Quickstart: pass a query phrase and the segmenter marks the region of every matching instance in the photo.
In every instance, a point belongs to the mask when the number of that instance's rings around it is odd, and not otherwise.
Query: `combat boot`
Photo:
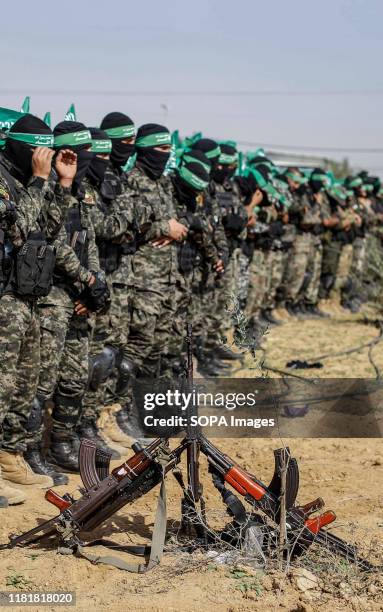
[[[54,485],[53,480],[50,476],[38,474],[34,473],[29,465],[25,460],[21,452],[9,452],[4,450],[0,450],[0,464],[2,471],[2,479],[23,485],[32,486],[43,489],[50,488]]]
[[[307,304],[306,307],[306,311],[310,314],[315,317],[322,318],[329,318],[328,314],[320,310],[317,304]]]
[[[122,447],[130,449],[133,442],[133,437],[127,436],[119,426],[116,420],[115,414],[118,408],[122,409],[118,403],[117,405],[104,407],[98,420],[98,426],[103,435],[110,439],[112,443],[115,443]]]
[[[9,505],[14,505],[22,503],[26,500],[26,495],[21,491],[12,487],[7,485],[1,476],[1,470],[0,473],[0,507],[6,507]]]
[[[121,455],[118,451],[111,448],[107,444],[101,435],[96,423],[94,419],[85,419],[81,421],[77,428],[77,432],[80,438],[84,438],[95,441],[98,446],[107,452],[111,454],[111,459],[120,459]]]
[[[290,305],[288,311],[293,317],[298,318],[304,318],[305,314],[302,309],[302,304],[300,303],[295,303]]]
[[[129,406],[125,406],[115,413],[116,421],[119,428],[123,431],[125,435],[132,438],[136,440],[142,437],[144,433],[135,407]]]
[[[31,468],[34,473],[50,476],[53,480],[55,486],[59,486],[68,484],[69,480],[65,474],[56,471],[55,467],[47,462],[41,451],[41,447],[37,442],[27,444],[27,450],[24,453],[24,458]]]
[[[217,365],[210,360],[204,359],[206,360],[200,361],[198,363],[197,370],[202,376],[209,377],[219,377],[221,373],[221,371],[217,366]]]
[[[262,318],[266,323],[277,326],[282,324],[282,322],[278,320],[274,317],[271,309],[264,309],[261,314],[262,314]]]
[[[215,348],[208,356],[209,360],[213,366],[217,367],[218,368],[223,371],[226,371],[231,370],[232,366],[229,364],[225,363],[218,358],[215,353]]]
[[[67,472],[74,473],[79,473],[78,452],[75,452],[73,448],[73,434],[64,430],[62,431],[52,431],[50,447],[48,453],[48,458],[51,463],[58,466]]]
[[[242,360],[243,356],[239,353],[233,351],[228,347],[221,345],[222,346],[218,346],[215,350],[214,353],[217,357],[222,359],[225,360]]]

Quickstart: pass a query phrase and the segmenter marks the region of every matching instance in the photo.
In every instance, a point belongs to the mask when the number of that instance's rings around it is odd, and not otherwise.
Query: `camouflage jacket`
[[[4,156],[0,154],[0,198],[13,201],[16,208],[16,223],[10,228],[7,234],[14,247],[20,247],[25,241],[31,231],[43,231],[48,242],[51,243],[57,237],[64,222],[69,203],[70,190],[62,188],[58,183],[53,191],[49,187],[48,182],[39,177],[31,177],[26,187],[10,174],[11,164]]]
[[[236,247],[240,246],[242,241],[246,239],[247,231],[246,227],[248,218],[247,211],[243,204],[238,185],[235,181],[225,181],[223,184],[215,183],[215,196],[219,205],[222,219],[222,223],[230,250],[233,251]],[[232,223],[234,219],[235,224]]]
[[[100,256],[107,249],[115,250],[117,259],[116,268],[108,275],[111,282],[116,284],[129,285],[132,279],[132,257],[135,251],[135,234],[133,202],[130,196],[129,185],[129,175],[110,166],[107,172],[99,194],[98,206],[94,210],[94,218],[97,241],[100,248]]]
[[[135,288],[155,291],[167,284],[172,284],[176,282],[178,270],[177,249],[177,244],[173,242],[164,248],[159,249],[154,247],[151,242],[156,238],[169,235],[169,220],[177,216],[173,197],[171,181],[169,177],[162,177],[158,180],[151,180],[140,167],[136,166],[129,174],[127,180],[127,188],[121,198],[128,199],[132,206],[136,231],[136,251],[131,258],[132,268],[132,275],[131,283]]]
[[[215,183],[211,181],[210,185],[204,195],[204,202],[206,209],[208,219],[212,228],[213,239],[213,243],[216,247],[219,258],[224,260],[226,264],[229,257],[229,248],[227,239],[222,221],[222,213],[216,195],[216,188]]]
[[[73,308],[73,303],[82,289],[84,284],[88,283],[93,272],[100,272],[100,268],[93,224],[91,216],[91,210],[94,205],[93,201],[87,201],[85,184],[75,198],[71,193],[68,197],[68,216],[77,209],[81,223],[82,232],[75,231],[71,233],[70,224],[67,217],[66,224],[61,229],[58,237],[54,243],[56,250],[56,262],[53,288],[48,296],[39,300],[39,305],[46,304],[60,305],[69,308]],[[78,246],[83,232],[84,236],[84,261],[80,261]],[[55,189],[54,176],[50,182],[50,189]]]
[[[177,199],[177,193],[173,186],[173,196],[177,219],[188,228],[189,232],[186,240],[178,246],[179,256],[181,250],[185,249],[185,244],[189,244],[195,255],[193,267],[196,267],[201,261],[212,264],[216,263],[219,259],[218,253],[213,241],[213,232],[206,211],[203,193],[197,196],[195,210],[191,211],[189,207]]]

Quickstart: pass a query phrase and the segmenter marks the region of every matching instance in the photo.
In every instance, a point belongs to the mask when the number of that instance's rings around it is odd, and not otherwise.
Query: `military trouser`
[[[353,253],[353,244],[342,244],[338,265],[336,272],[336,276],[334,284],[332,290],[332,294],[341,294],[344,290],[349,288],[350,284],[350,272],[352,263]]]
[[[316,305],[318,301],[318,297],[322,264],[323,247],[320,236],[312,234],[308,234],[310,238],[310,248],[304,280],[299,295],[299,299],[302,299],[306,303],[312,305]]]
[[[44,398],[52,398],[54,403],[52,414],[53,426],[54,431],[74,429],[77,424],[81,409],[81,401],[88,382],[89,356],[88,325],[86,317],[79,317],[72,314],[74,309],[63,305],[51,305],[47,304],[39,306],[41,322],[41,366],[37,392]],[[28,431],[28,442],[41,442],[43,435],[43,414],[39,419],[37,418]]]
[[[349,277],[348,281],[343,288],[342,293],[342,301],[347,302],[355,298],[364,301],[365,295],[363,284],[363,276],[365,269],[367,257],[367,237],[360,237],[355,238],[353,244],[351,266],[350,265]]]
[[[0,342],[0,447],[12,451],[23,451],[26,447],[26,427],[31,410],[32,401],[36,393],[40,364],[39,319],[36,304],[7,294],[0,299],[0,327],[1,331]]]
[[[286,270],[286,275],[283,280],[283,284],[285,289],[285,299],[293,304],[297,303],[299,299],[299,293],[303,286],[310,256],[311,250],[311,236],[309,232],[296,233],[296,235],[290,251],[290,262]]]
[[[284,267],[284,252],[281,250],[271,250],[266,253],[265,261],[266,271],[266,285],[261,307],[264,309],[271,310],[275,308],[276,302],[277,291],[282,282]]]
[[[245,306],[248,292],[250,276],[250,262],[249,258],[245,253],[241,251],[238,257],[238,268],[237,291],[238,297],[241,307],[244,308]]]
[[[231,254],[229,261],[224,274],[222,277],[221,282],[216,285],[215,298],[214,314],[212,322],[212,328],[208,331],[209,337],[211,332],[219,331],[219,338],[225,337],[227,332],[232,326],[232,319],[230,311],[233,305],[234,301],[239,299],[240,263],[240,259],[242,252],[241,248],[236,248]]]
[[[96,316],[95,323],[90,343],[90,357],[94,357],[102,352],[104,345],[110,345],[119,350],[123,351],[126,345],[129,332],[130,316],[130,290],[128,286],[122,283],[109,283],[111,295],[111,306],[107,312]],[[98,419],[103,405],[110,405],[117,402],[124,403],[126,398],[124,393],[117,395],[115,390],[117,377],[113,376],[100,384],[96,390],[88,388],[83,398],[82,405],[82,419]]]
[[[172,324],[172,328],[167,347],[167,359],[173,360],[179,358],[185,358],[186,354],[186,324],[190,316],[190,323],[192,316],[192,289],[193,273],[181,275],[176,284],[174,296],[175,307],[174,316]]]
[[[323,243],[322,263],[321,270],[321,275],[319,291],[319,299],[328,299],[335,280],[342,248],[342,244],[340,241],[334,240],[331,233],[326,233]]]
[[[369,299],[376,300],[381,299],[383,282],[383,233],[380,233],[376,227],[373,232],[367,234],[366,255],[363,276],[363,300],[365,301]]]
[[[124,357],[135,365],[141,375],[156,377],[159,372],[161,354],[167,351],[168,342],[171,331],[175,308],[174,294],[175,290],[175,284],[166,283],[154,290],[134,288],[131,297],[131,316],[127,346],[124,350]]]
[[[214,298],[216,275],[212,272],[203,271],[198,267],[193,270],[192,289],[192,297],[191,306],[193,330],[193,335],[195,344],[205,345],[207,330],[211,328],[211,324],[208,320],[210,315]]]
[[[245,314],[250,321],[257,318],[259,316],[267,286],[268,279],[267,274],[267,264],[266,266],[268,252],[259,249],[255,249],[249,267],[249,284],[247,300],[245,310]]]

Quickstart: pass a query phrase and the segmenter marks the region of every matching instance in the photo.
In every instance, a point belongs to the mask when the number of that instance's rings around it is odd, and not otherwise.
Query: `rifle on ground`
[[[299,484],[299,472],[297,461],[291,456],[288,448],[274,450],[275,469],[273,477],[268,487],[243,469],[211,443],[202,433],[199,427],[191,427],[190,417],[198,411],[193,407],[188,415],[188,425],[185,437],[175,449],[170,451],[168,439],[158,438],[143,449],[138,443],[132,445],[134,455],[109,473],[110,454],[96,447],[94,442],[82,439],[79,455],[80,473],[84,487],[80,491],[82,495],[77,501],[67,494],[62,497],[52,490],[47,491],[45,497],[61,511],[59,515],[18,536],[11,536],[9,542],[0,546],[0,550],[29,545],[45,538],[58,537],[61,551],[77,553],[95,563],[107,563],[129,571],[144,572],[160,562],[164,544],[166,529],[166,505],[164,481],[168,472],[173,472],[184,493],[181,508],[183,529],[190,534],[193,526],[198,537],[205,545],[214,540],[214,530],[208,529],[199,473],[199,452],[206,456],[214,483],[236,524],[243,524],[249,518],[242,503],[232,491],[226,488],[226,483],[248,502],[270,532],[278,533],[281,519],[281,474],[284,458],[288,456],[284,497],[285,505],[285,529],[287,536],[285,554],[290,558],[301,554],[315,542],[356,565],[365,572],[380,569],[358,556],[356,548],[324,529],[337,518],[332,511],[314,514],[323,508],[324,503],[321,497],[303,506],[295,505]],[[161,489],[153,533],[152,546],[124,546],[102,539],[84,542],[82,537],[102,524],[124,506],[145,495],[161,482]],[[102,544],[148,558],[145,564],[128,564],[116,557],[96,557],[85,553],[84,547],[97,544]],[[188,351],[187,386],[191,392],[193,383],[192,332],[190,325],[187,331]],[[180,470],[175,470],[185,450],[187,454],[187,487],[184,483]],[[202,512],[196,511],[199,503]]]

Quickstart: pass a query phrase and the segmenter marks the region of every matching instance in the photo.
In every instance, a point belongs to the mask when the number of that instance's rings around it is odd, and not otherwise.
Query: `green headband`
[[[29,144],[33,146],[40,146],[53,147],[54,142],[54,138],[52,134],[37,134],[25,133],[9,132],[7,138],[13,140],[23,142]]]
[[[363,184],[362,189],[363,189],[368,192],[372,192],[374,188],[374,186],[372,184],[368,183],[367,184]]]
[[[266,187],[267,183],[266,179],[264,178],[262,174],[255,169],[251,167],[252,168],[248,168],[245,172],[245,177],[249,175],[250,174],[252,174],[255,179],[257,183],[257,187],[261,188],[259,189],[263,189]]]
[[[206,189],[208,185],[208,182],[200,178],[193,173],[184,166],[181,166],[178,170],[180,177],[187,183],[199,191],[202,191]]]
[[[200,164],[208,174],[209,174],[211,170],[211,166],[205,163],[200,160],[195,158],[190,154],[184,154],[182,158],[181,163],[185,162],[194,163]]]
[[[95,153],[111,153],[112,149],[112,141],[108,139],[101,139],[103,140],[93,139],[92,142],[91,151]]]
[[[222,151],[219,157],[218,162],[218,163],[224,165],[230,165],[237,164],[238,162],[238,154],[231,154],[233,155],[222,153]]]
[[[217,147],[209,151],[203,151],[203,152],[208,159],[213,159],[211,158],[219,157],[221,154],[221,150],[219,146],[217,146]]]
[[[83,131],[72,132],[60,135],[54,137],[54,147],[56,148],[67,145],[70,146],[89,144],[93,142],[89,130],[81,130]]]
[[[288,172],[285,172],[285,176],[286,176],[297,182],[301,184],[303,184],[307,182],[307,178],[296,173],[290,172],[286,171]]]
[[[315,173],[310,176],[310,180],[322,182],[324,184],[330,185],[330,178],[325,174],[324,174]]]
[[[169,132],[161,132],[145,136],[142,136],[137,139],[135,143],[136,147],[153,147],[165,145],[171,145],[171,136]]]
[[[360,177],[356,177],[350,181],[348,185],[351,189],[361,186],[363,182],[361,178]]]
[[[106,129],[104,130],[109,137],[118,139],[125,138],[130,138],[135,136],[136,132],[134,124],[128,124],[130,125],[121,126],[113,128]]]

